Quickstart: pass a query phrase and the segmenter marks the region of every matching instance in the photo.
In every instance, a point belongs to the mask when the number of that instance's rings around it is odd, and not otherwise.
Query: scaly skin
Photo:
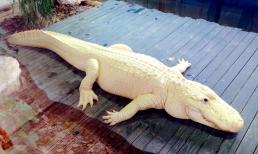
[[[86,71],[87,75],[82,81],[80,87],[80,98],[78,107],[82,106],[83,111],[88,104],[93,105],[94,100],[98,99],[96,95],[92,90],[92,85],[96,80],[102,89],[113,94],[118,95],[132,99],[133,100],[120,111],[107,111],[107,115],[103,116],[104,121],[109,124],[113,125],[123,121],[129,119],[139,111],[151,108],[160,109],[164,109],[169,114],[174,117],[184,119],[189,119],[220,130],[232,132],[238,132],[243,126],[243,120],[240,114],[219,97],[215,92],[206,86],[191,80],[187,80],[182,74],[192,64],[182,59],[176,66],[172,67],[166,66],[154,58],[142,54],[134,53],[130,47],[122,44],[117,44],[107,48],[96,44],[87,42],[65,35],[49,31],[35,30],[31,30],[11,35],[7,37],[7,41],[13,44],[45,48],[52,50],[72,65],[82,71]]]

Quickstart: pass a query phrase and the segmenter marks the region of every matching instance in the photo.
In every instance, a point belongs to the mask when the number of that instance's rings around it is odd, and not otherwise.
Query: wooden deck
[[[109,46],[116,43],[124,43],[128,45],[138,52],[153,56],[160,60],[169,66],[175,65],[178,58],[184,58],[188,60],[192,63],[192,67],[184,75],[189,79],[196,80],[209,86],[213,89],[242,114],[245,121],[244,129],[237,134],[231,134],[215,130],[193,122],[188,120],[181,120],[170,117],[164,111],[154,110],[143,111],[139,113],[131,119],[115,126],[106,128],[120,135],[134,146],[146,152],[159,153],[244,153],[258,153],[258,67],[258,34],[244,31],[240,29],[222,26],[214,23],[199,19],[195,20],[187,17],[180,17],[170,13],[163,13],[159,11],[150,9],[146,9],[138,5],[134,5],[119,1],[110,0],[103,3],[103,5],[49,26],[47,29],[71,35],[81,39],[97,43],[105,46]],[[72,67],[57,56],[49,51],[41,49],[24,48],[20,48],[17,55],[18,60],[26,67],[36,85],[45,92],[47,97],[52,101],[39,102],[36,100],[31,101],[30,104],[36,113],[41,113],[47,110],[55,111],[55,104],[58,102],[75,107],[78,100],[78,87],[83,74]],[[108,94],[95,85],[94,88],[100,99],[99,103],[95,104],[93,108],[85,110],[85,114],[93,118],[96,118],[102,121],[101,116],[105,114],[105,110],[120,109],[131,100]],[[26,90],[30,94],[30,88]]]

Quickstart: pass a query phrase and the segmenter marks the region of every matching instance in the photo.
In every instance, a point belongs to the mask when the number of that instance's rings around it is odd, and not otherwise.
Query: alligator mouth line
[[[204,116],[203,115],[200,111],[200,110],[197,109],[192,107],[187,106],[187,107],[185,108],[186,114],[188,117],[190,119],[196,122],[201,123],[201,124],[206,125],[213,128],[220,130],[221,130],[221,128],[213,122],[208,119]],[[195,112],[199,113],[200,117],[205,122],[203,123],[199,122],[194,120],[194,118],[192,118],[189,110],[195,111]]]
[[[217,129],[221,130],[221,128],[219,127],[213,122],[209,120],[204,116],[201,114],[203,119],[205,120],[212,125],[214,125],[212,127],[216,129]]]

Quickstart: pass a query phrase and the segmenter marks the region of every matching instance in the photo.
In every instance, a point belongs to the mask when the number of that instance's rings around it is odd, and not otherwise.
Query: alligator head
[[[244,122],[241,116],[238,111],[237,111],[221,98],[210,88],[200,83],[193,81],[184,79],[179,82],[170,82],[168,89],[168,96],[165,105],[165,109],[167,113],[174,117],[184,119],[190,119],[194,121],[216,129],[231,132],[238,132],[243,126]]]

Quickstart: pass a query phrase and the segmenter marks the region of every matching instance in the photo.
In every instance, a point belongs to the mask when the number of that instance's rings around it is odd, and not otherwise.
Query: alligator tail
[[[12,44],[20,45],[25,46],[38,47],[47,48],[47,43],[49,42],[45,41],[49,39],[46,39],[47,34],[42,30],[28,30],[30,31],[26,31],[13,34],[6,37],[7,42],[11,43]]]

